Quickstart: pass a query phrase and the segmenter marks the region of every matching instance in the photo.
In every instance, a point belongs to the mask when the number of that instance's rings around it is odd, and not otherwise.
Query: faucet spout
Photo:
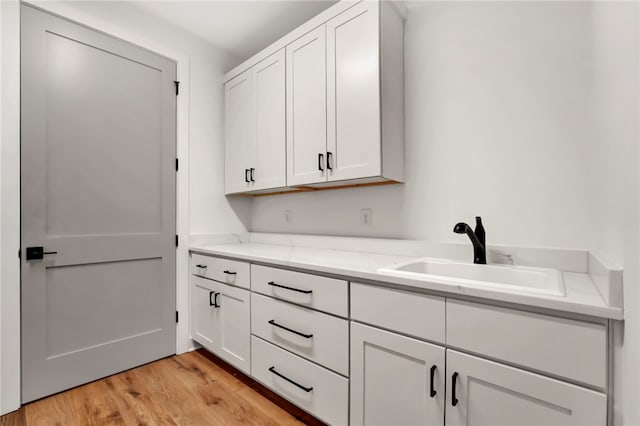
[[[480,217],[476,217],[476,228],[474,232],[468,224],[461,222],[456,224],[453,229],[453,232],[460,234],[466,234],[471,241],[474,251],[474,263],[479,264],[486,264],[486,257],[485,234]]]

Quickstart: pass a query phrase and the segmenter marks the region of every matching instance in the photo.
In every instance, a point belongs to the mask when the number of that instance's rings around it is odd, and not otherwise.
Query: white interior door
[[[167,58],[25,5],[21,6],[21,212],[22,402],[26,402],[175,353],[175,204],[176,100],[175,94],[176,64]]]
[[[607,408],[606,395],[601,393],[487,360],[447,349],[447,391],[446,426],[602,426],[607,424]]]
[[[335,181],[375,176],[381,175],[381,128],[379,34],[379,2],[364,1],[326,23],[327,38],[327,146],[329,164],[328,181]]]
[[[286,133],[285,80],[285,53],[284,48],[259,63],[252,68],[256,119],[256,145],[255,190],[282,187],[286,186]]]
[[[445,391],[444,383],[445,365],[445,348],[386,331],[352,322],[351,327],[351,391],[350,400],[351,426],[390,426],[418,426],[425,425],[442,426],[444,421]]]
[[[286,48],[287,90],[287,185],[295,185],[325,182],[327,178],[326,171],[326,137],[327,133],[326,124],[326,77],[325,26],[323,25],[290,43]]]
[[[226,193],[234,193],[252,190],[254,185],[251,178],[251,168],[256,168],[255,161],[256,157],[255,146],[255,120],[252,75],[251,70],[247,70],[225,84],[225,187]]]

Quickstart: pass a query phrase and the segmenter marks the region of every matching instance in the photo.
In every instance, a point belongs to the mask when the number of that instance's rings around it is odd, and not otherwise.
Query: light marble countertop
[[[192,243],[190,247],[192,252],[302,270],[312,273],[327,274],[343,277],[351,281],[358,281],[386,283],[405,287],[409,289],[417,289],[442,293],[446,296],[462,296],[504,302],[569,313],[619,320],[623,320],[623,308],[608,306],[588,273],[584,272],[562,272],[566,293],[565,297],[557,296],[519,293],[441,282],[433,282],[379,273],[378,270],[395,264],[410,261],[418,257],[402,255],[391,255],[351,250],[338,250],[330,248],[304,247],[288,245],[249,242],[217,244]]]

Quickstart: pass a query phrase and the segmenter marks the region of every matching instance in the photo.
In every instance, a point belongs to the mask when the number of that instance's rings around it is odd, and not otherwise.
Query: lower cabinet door
[[[451,350],[447,350],[447,391],[446,426],[588,426],[592,425],[605,426],[607,421],[607,402],[604,394],[543,376]]]
[[[215,314],[217,346],[214,353],[235,367],[250,374],[250,346],[250,292],[233,286],[217,283],[217,295],[216,300],[218,307]]]
[[[397,426],[444,425],[445,390],[445,348],[379,329],[351,322],[351,358],[350,425],[385,426],[393,425]]]
[[[196,276],[191,276],[192,289],[191,290],[191,338],[207,349],[213,352],[215,351],[216,335],[215,321],[216,311],[214,304],[217,283],[207,279]]]

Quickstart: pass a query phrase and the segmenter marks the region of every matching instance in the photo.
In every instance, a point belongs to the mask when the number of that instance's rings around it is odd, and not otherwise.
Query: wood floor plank
[[[0,417],[0,426],[89,426],[93,425],[184,426],[297,426],[304,424],[318,426],[322,423],[219,359],[202,350],[167,358],[27,404],[17,411]]]

